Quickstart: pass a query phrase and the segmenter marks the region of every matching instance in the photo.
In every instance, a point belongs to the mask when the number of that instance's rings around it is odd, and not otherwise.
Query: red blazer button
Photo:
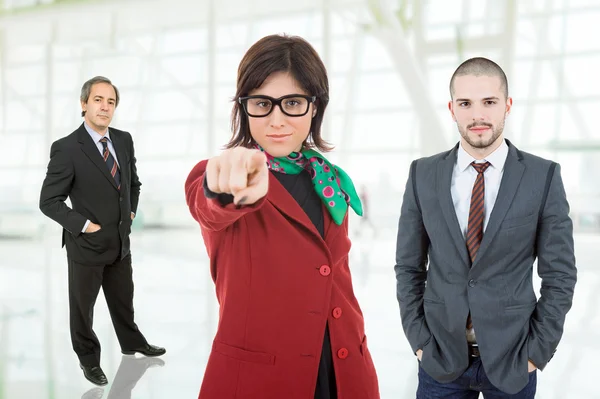
[[[339,319],[341,317],[342,313],[342,309],[339,307],[335,307],[337,308],[334,308],[332,313],[334,318],[337,319]]]
[[[347,349],[346,348],[342,348],[338,350],[337,354],[340,359],[346,359],[349,353]]]
[[[319,271],[322,276],[326,276],[330,275],[331,271],[331,269],[328,265],[324,265],[320,267]]]

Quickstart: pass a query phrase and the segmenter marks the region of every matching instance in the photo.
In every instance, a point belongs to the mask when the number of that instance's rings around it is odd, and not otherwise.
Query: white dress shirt
[[[477,175],[477,171],[470,165],[473,161],[480,163],[490,162],[490,165],[484,173],[484,233],[486,228],[499,191],[501,181],[508,152],[508,147],[504,139],[501,145],[492,153],[483,160],[477,160],[467,153],[461,145],[459,145],[456,163],[452,174],[451,193],[454,206],[461,230],[465,239],[467,234],[468,220],[472,191]]]

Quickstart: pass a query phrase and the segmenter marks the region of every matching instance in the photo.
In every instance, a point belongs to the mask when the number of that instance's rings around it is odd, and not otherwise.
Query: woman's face
[[[308,112],[302,116],[290,116],[283,113],[280,107],[262,99],[248,99],[246,105],[251,114],[260,114],[271,108],[271,112],[266,117],[258,117],[248,116],[250,132],[254,140],[268,153],[274,157],[282,157],[301,150],[302,144],[308,137],[313,116],[316,114],[315,104],[303,98],[283,98],[281,105],[289,113],[303,113],[308,107]],[[309,96],[313,93],[306,93],[288,72],[275,72],[268,76],[260,87],[250,92],[248,96],[267,96],[275,99],[292,94]]]

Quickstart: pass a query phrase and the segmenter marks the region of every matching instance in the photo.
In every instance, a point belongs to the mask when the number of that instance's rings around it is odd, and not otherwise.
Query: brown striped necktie
[[[483,230],[485,213],[484,202],[485,193],[484,172],[490,166],[490,162],[480,163],[473,162],[471,164],[478,174],[473,186],[470,207],[466,240],[468,250],[472,265],[474,262],[483,237]]]
[[[105,137],[99,140],[103,146],[103,158],[106,163],[110,173],[114,179],[118,189],[120,190],[120,172],[116,161],[113,156],[110,152],[107,144],[109,140]]]
[[[484,202],[485,192],[484,171],[490,166],[490,162],[480,163],[471,162],[471,166],[478,172],[475,182],[473,186],[468,219],[467,235],[466,238],[467,247],[472,265],[475,261],[483,236],[483,231],[485,212]],[[472,324],[471,317],[469,313],[467,321],[467,329],[472,329]]]

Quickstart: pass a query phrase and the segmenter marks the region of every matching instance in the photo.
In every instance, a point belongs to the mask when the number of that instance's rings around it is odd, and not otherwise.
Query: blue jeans
[[[529,381],[525,388],[516,394],[508,394],[501,391],[492,385],[488,379],[482,364],[480,358],[473,358],[471,363],[467,370],[458,378],[450,383],[439,383],[431,377],[419,366],[418,378],[419,382],[416,395],[417,399],[475,399],[479,398],[479,392],[483,393],[484,399],[534,399],[536,391],[537,381],[537,370],[529,374]]]

